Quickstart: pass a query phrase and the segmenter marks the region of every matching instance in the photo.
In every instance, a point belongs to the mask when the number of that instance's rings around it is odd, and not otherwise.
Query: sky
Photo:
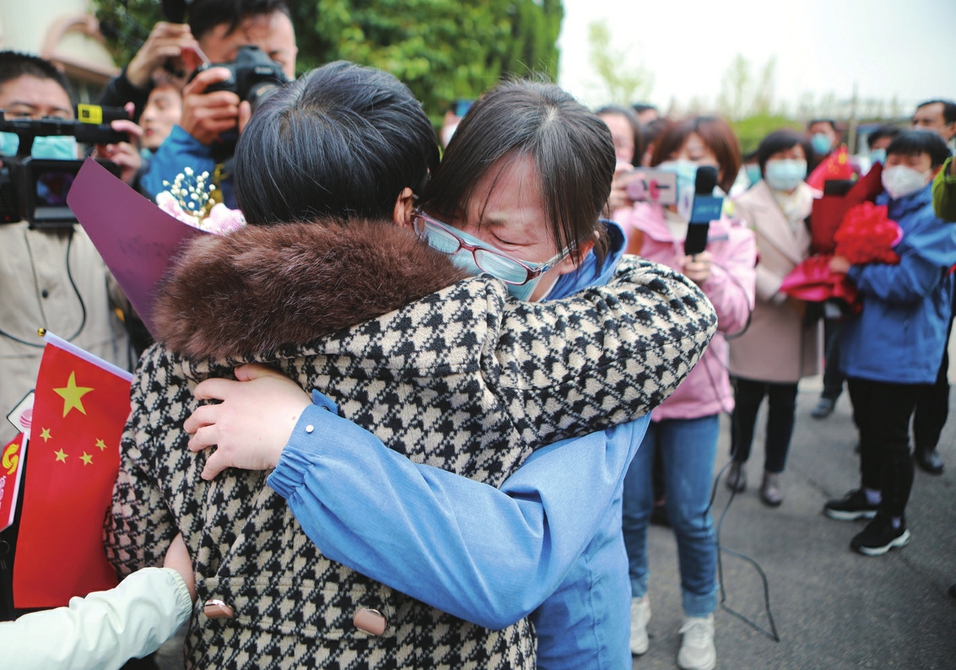
[[[588,24],[605,19],[612,35],[611,50],[624,53],[623,68],[643,67],[654,75],[649,101],[666,110],[672,98],[685,105],[695,96],[714,106],[721,89],[721,81],[737,53],[742,54],[755,74],[771,57],[776,56],[775,99],[788,101],[792,107],[809,92],[817,100],[831,92],[839,99],[849,99],[856,85],[859,98],[897,99],[906,110],[929,98],[956,99],[956,0],[683,0],[679,2],[634,0],[564,0],[565,12],[559,42],[561,53],[559,83],[591,108],[607,103],[589,59]]]

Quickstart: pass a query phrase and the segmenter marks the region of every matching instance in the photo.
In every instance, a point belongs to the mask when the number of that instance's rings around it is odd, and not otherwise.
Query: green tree
[[[605,20],[589,24],[588,38],[590,49],[590,61],[605,89],[602,93],[608,103],[628,105],[640,99],[647,99],[652,86],[653,77],[643,66],[627,67],[623,65],[627,59],[627,50],[621,51],[611,47],[611,32]]]
[[[407,84],[437,124],[451,100],[476,97],[504,77],[538,76],[553,81],[557,77],[559,53],[556,44],[564,9],[560,0],[290,0],[299,49],[298,65],[300,72],[333,60],[346,60],[386,70]],[[100,18],[121,17],[127,4],[129,14],[148,27],[158,19],[158,3],[153,0],[97,0]],[[134,51],[110,40],[119,62],[127,62]]]

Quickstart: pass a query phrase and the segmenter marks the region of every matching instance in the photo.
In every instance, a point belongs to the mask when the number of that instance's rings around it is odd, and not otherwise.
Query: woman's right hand
[[[204,380],[194,390],[195,398],[202,400],[221,400],[220,404],[201,405],[186,421],[183,428],[191,435],[188,446],[191,451],[197,452],[212,446],[218,448],[207,460],[201,475],[203,479],[211,480],[224,469],[230,467],[252,470],[264,470],[276,467],[282,452],[303,410],[311,404],[310,396],[293,381],[275,370],[262,365],[250,364],[236,368],[235,373],[238,381],[217,378]]]

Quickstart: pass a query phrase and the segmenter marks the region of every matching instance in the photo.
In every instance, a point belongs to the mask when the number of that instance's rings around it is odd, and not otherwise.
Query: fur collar
[[[251,225],[224,236],[205,235],[195,238],[159,287],[154,314],[158,340],[171,350],[192,359],[234,359],[251,354],[270,352],[284,345],[301,346],[321,336],[383,315],[450,285],[467,275],[452,264],[449,257],[421,243],[415,234],[392,223],[362,220],[346,223],[295,223],[264,227]]]

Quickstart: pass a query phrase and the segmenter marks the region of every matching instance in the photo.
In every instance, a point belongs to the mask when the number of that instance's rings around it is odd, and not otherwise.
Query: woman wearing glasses
[[[294,506],[273,492],[295,489],[335,462],[328,459],[314,469],[303,452],[283,454],[301,467],[268,480],[261,472],[216,471],[229,452],[226,426],[206,410],[192,415],[199,429],[189,452],[182,423],[196,407],[191,382],[229,374],[237,364],[258,361],[276,367],[304,388],[319,389],[338,405],[338,411],[413,463],[434,465],[494,486],[500,486],[538,446],[638,417],[662,400],[695,363],[713,330],[714,314],[694,286],[659,266],[633,261],[621,265],[607,288],[595,288],[549,306],[518,302],[507,295],[511,286],[553,293],[596,240],[597,215],[607,198],[614,161],[610,137],[600,123],[579,125],[589,154],[556,185],[577,188],[579,208],[552,210],[542,204],[535,228],[591,210],[584,235],[571,223],[552,239],[531,236],[533,217],[486,202],[476,226],[489,254],[462,247],[453,259],[423,245],[412,231],[380,220],[412,224],[413,188],[418,189],[428,160],[374,166],[409,130],[379,117],[384,109],[415,106],[406,89],[387,75],[339,63],[312,72],[271,96],[256,112],[236,150],[236,188],[249,228],[192,245],[168,279],[156,313],[162,344],[145,355],[133,393],[133,411],[123,442],[124,458],[116,490],[109,546],[122,570],[148,562],[180,530],[194,560],[200,605],[188,643],[191,662],[199,667],[310,667],[325,666],[425,668],[534,667],[534,640],[527,620],[493,632],[422,604],[344,567],[323,544],[313,545],[299,524],[310,525],[320,510]],[[481,265],[503,252],[520,260],[526,276],[508,284],[487,276],[467,278],[450,260],[461,257]],[[576,103],[554,87],[530,88],[539,125],[577,112]],[[279,395],[264,394],[251,414],[277,433],[290,423],[290,414],[273,423],[269,409]],[[508,178],[503,168],[495,179],[538,199],[553,182]],[[433,549],[429,571],[442,574],[455,560],[435,538],[420,538]],[[301,437],[320,437],[329,425],[305,417],[318,407],[299,407]],[[360,445],[370,436],[345,420],[329,437]],[[492,213],[527,224],[526,234],[510,239]],[[420,229],[431,238],[442,222],[437,209],[424,209],[437,223],[418,216]],[[394,554],[402,542],[386,537],[363,553]],[[348,464],[378,482],[374,464],[351,455]],[[395,493],[383,486],[358,504],[364,506]],[[209,398],[225,380],[211,380],[196,396]],[[347,198],[371,174],[364,198]],[[511,590],[519,590],[527,575],[514,571]],[[219,446],[216,452],[201,449],[205,437]],[[331,161],[328,154],[337,143],[345,148]],[[414,578],[418,566],[406,564],[405,576]],[[582,549],[554,547],[552,551],[579,554]],[[415,128],[428,123],[418,107]],[[359,219],[371,210],[379,220]],[[538,560],[550,561],[552,546]]]

